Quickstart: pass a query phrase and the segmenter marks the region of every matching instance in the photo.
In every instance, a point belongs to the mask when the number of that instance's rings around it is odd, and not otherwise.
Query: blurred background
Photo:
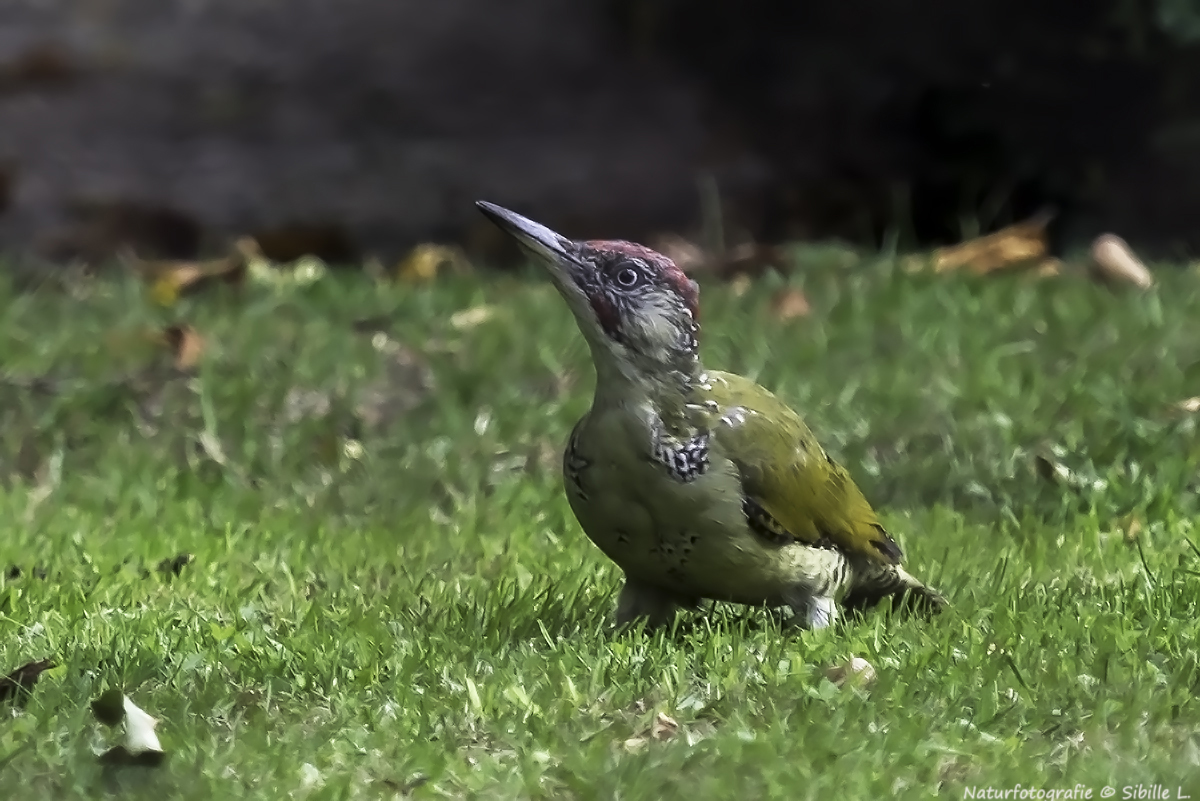
[[[692,236],[718,213],[727,243],[836,238],[864,246],[926,247],[955,242],[1055,208],[1050,237],[1054,251],[1086,245],[1100,232],[1115,231],[1143,253],[1168,259],[1189,256],[1200,237],[1200,0],[962,0],[802,2],[791,0],[200,0],[4,0],[0,7],[0,230],[6,248],[54,260],[103,259],[129,246],[142,256],[185,258],[227,250],[232,239],[250,233],[277,260],[312,253],[332,263],[396,257],[421,241],[449,241],[501,260],[505,246],[471,202],[482,197],[519,210],[575,236],[651,239],[670,231]]]

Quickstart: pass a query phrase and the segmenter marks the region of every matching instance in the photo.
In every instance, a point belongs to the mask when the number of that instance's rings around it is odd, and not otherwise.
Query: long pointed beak
[[[510,210],[486,201],[477,201],[476,205],[485,215],[553,270],[561,272],[566,265],[575,262],[570,252],[571,241],[546,227]]]

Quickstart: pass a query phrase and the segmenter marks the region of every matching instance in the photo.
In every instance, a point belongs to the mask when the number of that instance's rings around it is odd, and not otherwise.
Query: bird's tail
[[[949,603],[938,591],[924,584],[899,566],[883,565],[873,561],[862,560],[855,564],[854,579],[843,601],[843,608],[850,613],[863,611],[876,605],[885,598],[891,598],[899,608],[927,615],[941,611]]]

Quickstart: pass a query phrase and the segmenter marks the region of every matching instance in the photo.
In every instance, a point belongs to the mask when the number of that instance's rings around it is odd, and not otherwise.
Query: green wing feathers
[[[710,422],[713,442],[738,468],[747,500],[797,540],[814,545],[827,544],[889,564],[897,564],[904,558],[900,548],[880,523],[878,517],[845,469],[829,457],[797,414],[762,387],[747,379],[731,374],[710,372],[709,400],[714,400],[719,408]]]

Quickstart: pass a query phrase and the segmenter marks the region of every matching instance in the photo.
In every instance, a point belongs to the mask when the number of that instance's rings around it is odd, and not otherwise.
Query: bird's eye
[[[637,285],[640,280],[640,273],[634,269],[629,267],[625,267],[618,272],[616,278],[618,284],[625,288],[631,288]]]

